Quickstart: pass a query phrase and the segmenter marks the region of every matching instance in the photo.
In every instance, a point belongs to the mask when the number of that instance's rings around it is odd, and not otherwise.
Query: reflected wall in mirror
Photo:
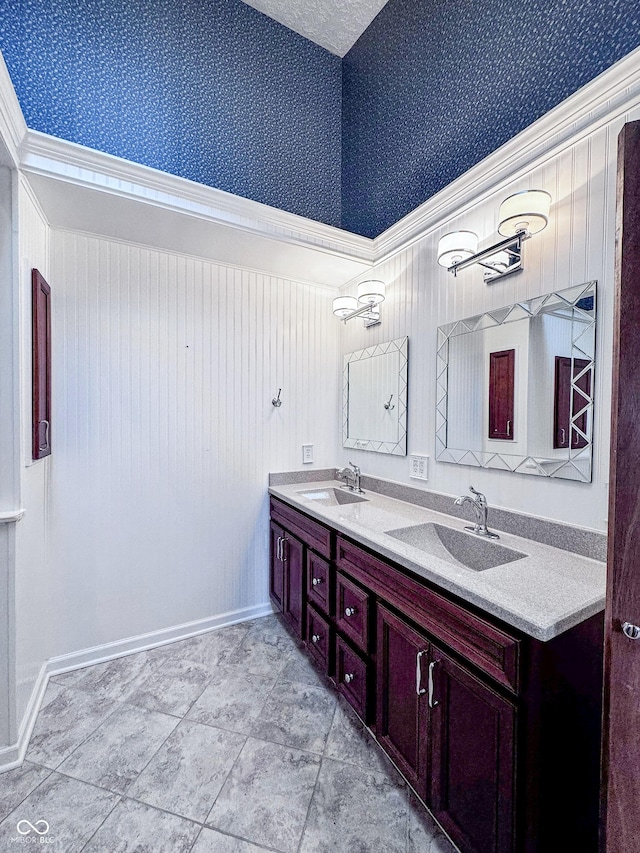
[[[590,482],[592,473],[593,396],[595,357],[596,281],[592,281],[569,289],[549,294],[445,325],[438,329],[436,425],[436,460],[543,476]]]
[[[370,347],[344,356],[343,403],[343,447],[353,448],[397,455],[406,455],[407,415],[408,338],[406,337]]]

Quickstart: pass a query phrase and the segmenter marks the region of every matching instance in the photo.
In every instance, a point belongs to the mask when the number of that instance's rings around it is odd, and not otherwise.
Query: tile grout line
[[[308,822],[312,804],[317,790],[318,782],[320,776],[331,731],[335,721],[338,708],[337,697],[331,723],[328,731],[323,751],[320,757],[320,761],[314,787],[309,801],[301,834],[297,847],[297,853],[300,853],[301,848]]]
[[[32,795],[35,791],[39,789],[42,784],[56,771],[35,762],[29,761],[33,765],[48,771],[46,776],[32,789],[14,806],[0,822],[0,827],[10,817],[13,812],[23,804],[28,797]],[[24,763],[20,766],[24,766]]]
[[[52,769],[57,772],[59,767],[81,746],[94,735],[107,720],[117,712],[119,706],[125,704],[117,700],[112,700],[116,705],[95,728],[91,730],[89,734],[74,746],[69,753],[62,758]],[[25,759],[30,760],[34,763],[32,759],[28,759],[28,750]],[[92,695],[88,693],[83,693],[83,695]],[[66,690],[73,688],[64,688]],[[42,766],[48,766],[43,764]]]

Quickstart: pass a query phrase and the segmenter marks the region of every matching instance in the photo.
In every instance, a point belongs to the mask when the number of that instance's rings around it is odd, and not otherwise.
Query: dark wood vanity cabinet
[[[427,793],[428,711],[428,694],[425,675],[429,644],[427,638],[382,604],[377,607],[377,678],[376,733],[379,742],[419,795],[426,800]]]
[[[596,615],[544,644],[460,601],[274,498],[271,502],[271,599],[298,637],[303,638],[313,661],[351,704],[383,748],[462,853],[548,853],[569,849],[597,853],[599,759],[602,662],[602,614]],[[298,544],[282,547],[278,539]]]
[[[433,814],[442,826],[463,850],[475,853],[511,853],[515,848],[516,797],[515,778],[517,753],[516,744],[516,709],[514,703],[505,698],[436,646],[431,646],[429,654],[431,693],[428,730],[429,752],[431,765],[427,801]]]
[[[301,541],[275,523],[271,522],[270,529],[271,548],[270,565],[270,593],[272,599],[299,638],[304,637],[304,626],[305,608],[303,598],[303,591],[305,580],[304,546]]]

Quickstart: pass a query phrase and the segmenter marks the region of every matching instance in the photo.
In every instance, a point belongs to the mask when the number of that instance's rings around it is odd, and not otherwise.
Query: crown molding
[[[522,131],[491,154],[389,228],[374,240],[374,263],[381,263],[491,194],[522,177],[549,158],[553,157],[640,104],[640,48],[637,48]]]
[[[19,151],[27,131],[27,126],[25,121],[3,57],[0,51],[0,147],[6,149],[6,155],[10,162],[4,164],[17,168],[19,164]],[[0,155],[0,163],[5,159]]]
[[[29,129],[25,134],[20,149],[20,167],[27,175],[35,175],[141,202],[270,238],[283,242],[300,244],[352,258],[371,261],[373,257],[373,240],[307,218],[149,167]]]

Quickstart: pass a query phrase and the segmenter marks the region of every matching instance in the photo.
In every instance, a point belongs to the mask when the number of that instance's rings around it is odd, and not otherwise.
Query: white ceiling
[[[345,55],[378,13],[386,4],[387,0],[244,0],[247,4],[333,53],[341,57]]]

